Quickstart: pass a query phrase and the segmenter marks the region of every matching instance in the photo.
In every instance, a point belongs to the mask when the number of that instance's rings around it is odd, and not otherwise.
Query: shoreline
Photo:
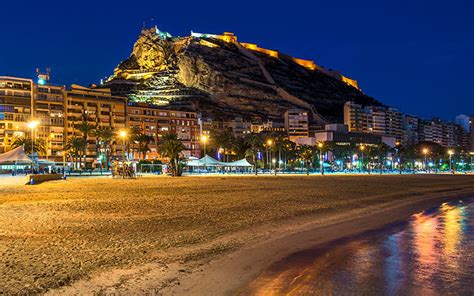
[[[458,191],[434,194],[421,194],[409,200],[393,201],[361,208],[316,214],[270,223],[230,234],[203,245],[175,251],[177,256],[192,252],[197,253],[197,260],[185,259],[170,263],[153,263],[126,268],[102,270],[94,273],[87,279],[81,279],[61,288],[48,291],[45,295],[58,295],[84,293],[114,293],[118,295],[133,295],[147,293],[153,295],[234,295],[244,294],[245,288],[262,272],[278,261],[294,253],[337,240],[362,234],[367,231],[379,229],[387,225],[405,220],[414,214],[439,205],[450,200],[474,197],[473,190],[456,190]],[[227,250],[213,252],[214,248],[227,241],[241,242]],[[199,259],[201,252],[203,259]]]

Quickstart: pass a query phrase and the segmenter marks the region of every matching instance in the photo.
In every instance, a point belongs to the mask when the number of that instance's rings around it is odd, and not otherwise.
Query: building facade
[[[379,106],[370,106],[364,107],[358,104],[351,102],[347,102],[344,106],[344,123],[347,125],[350,132],[354,132],[371,133],[383,136],[392,137],[396,138],[400,142],[403,137],[403,114],[396,109]]]
[[[34,84],[33,114],[33,118],[38,124],[35,130],[35,137],[43,140],[46,150],[46,156],[58,161],[63,158],[64,142],[64,127],[66,87],[57,85],[47,84],[46,81],[40,84]]]
[[[285,112],[284,116],[285,124],[285,128],[289,137],[290,141],[295,141],[299,138],[304,138],[309,136],[309,122],[308,111],[301,109],[290,109]]]
[[[364,107],[358,104],[351,102],[347,102],[344,106],[344,122],[348,127],[349,132],[355,132],[370,133],[388,137],[392,137],[404,144],[413,145],[424,141],[437,143],[445,147],[461,147],[468,148],[470,141],[467,134],[461,125],[450,122],[443,121],[438,118],[434,118],[430,120],[425,120],[415,116],[405,115],[398,111],[397,109],[377,106],[370,106]]]
[[[197,113],[191,112],[171,110],[161,109],[157,106],[145,103],[130,102],[127,106],[127,124],[128,128],[137,127],[145,134],[152,137],[153,139],[149,146],[150,150],[146,155],[145,159],[156,159],[160,158],[157,147],[157,145],[164,134],[175,134],[183,143],[186,148],[184,152],[186,156],[200,156],[200,148],[199,141],[200,129],[198,123]],[[134,155],[134,158],[138,158],[138,155]]]
[[[96,128],[101,127],[109,127],[114,131],[118,131],[125,128],[126,120],[126,98],[111,95],[110,89],[103,89],[89,88],[73,84],[66,95],[66,108],[64,124],[65,130],[65,144],[74,137],[82,138],[83,134],[78,127],[82,122],[87,122]],[[89,134],[87,144],[86,161],[88,167],[101,165],[98,161],[98,157],[100,153],[100,144],[94,133]],[[122,154],[122,146],[118,141],[114,140],[108,152],[111,157],[119,159]]]
[[[28,122],[32,120],[32,109],[34,94],[34,84],[31,79],[27,79],[12,77],[0,76],[0,153],[3,153],[11,149],[11,147],[16,138],[31,137],[31,131],[28,127]]]

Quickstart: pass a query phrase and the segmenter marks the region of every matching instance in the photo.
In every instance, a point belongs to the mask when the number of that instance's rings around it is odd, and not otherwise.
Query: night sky
[[[347,76],[357,79],[365,93],[406,113],[427,117],[435,116],[450,120],[460,113],[474,114],[474,0],[427,1],[289,1],[280,4],[276,1],[176,1],[93,1],[78,1],[7,1],[0,4],[0,75],[34,77],[34,68],[50,66],[52,70],[52,83],[64,84],[78,83],[86,86],[110,75],[117,64],[128,56],[145,20],[148,25],[155,24],[161,29],[174,35],[185,36],[191,31],[206,33],[234,32],[240,41],[253,43],[305,59],[312,59],[322,66],[339,70]]]

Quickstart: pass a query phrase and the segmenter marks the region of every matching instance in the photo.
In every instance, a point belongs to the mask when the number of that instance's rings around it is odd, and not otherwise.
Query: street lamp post
[[[361,145],[360,147],[361,153],[361,172],[363,172],[364,166],[364,154],[365,146]]]
[[[272,139],[268,139],[267,142],[267,162],[270,168],[270,172],[271,170],[271,158],[272,156],[271,151],[271,147],[273,143],[273,140]]]
[[[427,162],[427,155],[429,152],[429,150],[425,148],[423,149],[424,159],[424,163],[425,171],[428,172],[430,171],[428,171]]]
[[[272,160],[272,162],[274,170],[275,177],[277,175],[276,160],[274,157]]]
[[[35,146],[35,130],[37,127],[39,123],[38,121],[34,121],[34,120],[30,122],[29,121],[28,126],[31,130],[31,150],[32,148],[31,155],[35,155],[34,154]],[[34,156],[33,157],[32,173],[33,172],[34,172],[35,161]]]
[[[451,149],[452,150],[448,150],[449,158],[449,163],[450,173],[452,170],[452,156],[454,153],[455,152]]]
[[[119,134],[122,139],[122,162],[125,163],[125,140],[127,136],[127,132],[125,130],[121,130]]]
[[[320,165],[320,169],[321,175],[324,175],[324,164],[323,157],[322,153],[323,143],[319,142],[318,144],[319,152]]]
[[[206,144],[207,146],[208,137],[206,135],[202,135],[201,138],[201,140],[204,146],[204,170],[207,171],[207,160],[206,155],[207,157],[207,150],[206,152],[207,147]]]

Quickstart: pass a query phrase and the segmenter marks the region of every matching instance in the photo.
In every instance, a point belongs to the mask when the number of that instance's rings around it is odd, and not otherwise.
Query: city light
[[[121,130],[119,133],[120,137],[123,138],[127,137],[127,132],[125,130]]]
[[[31,129],[35,129],[39,124],[39,122],[37,121],[32,121],[28,123],[28,127]]]

